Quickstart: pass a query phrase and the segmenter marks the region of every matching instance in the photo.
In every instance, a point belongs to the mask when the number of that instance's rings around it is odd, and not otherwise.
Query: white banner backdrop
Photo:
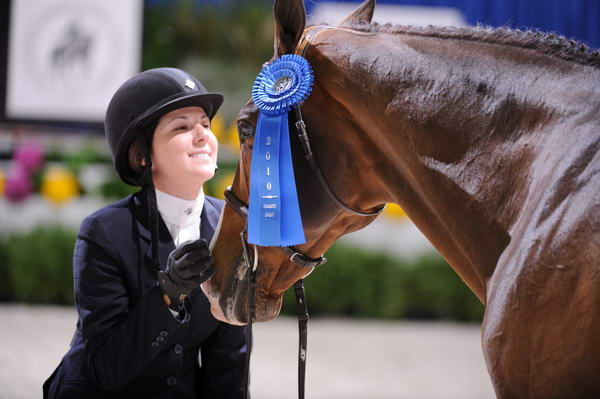
[[[6,116],[10,119],[72,121],[102,122],[110,98],[120,84],[139,70],[141,63],[141,43],[143,8],[143,0],[13,0],[11,6],[6,106]]]
[[[466,24],[466,18],[459,9],[449,7],[427,6],[409,6],[394,4],[376,4],[373,21],[382,24],[389,23],[394,24],[423,26],[430,25],[463,26]],[[340,3],[342,2],[319,1],[314,8],[309,22],[318,24],[324,22],[328,23],[335,26],[360,5],[361,1]]]

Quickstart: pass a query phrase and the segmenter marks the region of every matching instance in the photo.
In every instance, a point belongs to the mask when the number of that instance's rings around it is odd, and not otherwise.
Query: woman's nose
[[[193,135],[194,142],[201,142],[206,140],[206,136],[207,134],[206,129],[201,123],[197,123],[194,127],[193,132],[194,137]]]

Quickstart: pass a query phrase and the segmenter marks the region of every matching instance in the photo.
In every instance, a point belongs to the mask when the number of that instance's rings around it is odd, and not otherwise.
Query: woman
[[[106,135],[117,173],[125,182],[143,187],[139,192],[99,210],[82,221],[74,252],[73,273],[78,322],[70,348],[59,366],[44,385],[44,398],[235,398],[243,396],[243,365],[246,354],[244,328],[221,323],[212,317],[208,301],[198,286],[214,273],[208,246],[219,217],[223,202],[204,195],[202,185],[215,174],[218,145],[209,123],[224,100],[222,94],[208,93],[198,80],[184,71],[172,68],[147,70],[131,78],[118,89],[108,107],[105,122]]]

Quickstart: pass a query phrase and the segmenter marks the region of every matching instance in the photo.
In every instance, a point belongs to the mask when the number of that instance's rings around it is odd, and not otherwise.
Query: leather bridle
[[[256,268],[258,264],[258,251],[254,245],[254,259],[250,255],[250,245],[246,240],[247,226],[248,206],[236,197],[233,193],[230,186],[224,192],[225,202],[245,220],[245,226],[240,235],[242,246],[243,258],[247,268],[248,294],[248,317],[246,327],[246,340],[247,356],[245,366],[245,398],[249,398],[250,379],[249,374],[250,357],[252,349],[252,323],[255,317]],[[310,142],[299,105],[294,107],[295,125],[305,158],[318,179],[323,189],[334,203],[345,211],[358,216],[371,217],[379,214],[385,209],[386,203],[371,211],[361,211],[344,204],[333,191],[325,178],[311,149]],[[299,279],[294,285],[294,289],[297,306],[297,315],[299,327],[298,380],[298,398],[304,399],[305,375],[307,340],[307,330],[308,314],[303,283],[303,279]],[[290,261],[303,268],[314,268],[325,263],[327,259],[323,256],[312,258],[304,254],[291,245],[284,247],[278,247],[286,253]],[[322,26],[315,26],[307,29],[306,33],[302,38],[295,52],[303,57],[312,40],[324,31],[337,28]]]

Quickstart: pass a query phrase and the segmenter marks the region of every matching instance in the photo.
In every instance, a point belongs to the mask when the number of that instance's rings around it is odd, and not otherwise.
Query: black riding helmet
[[[166,113],[176,109],[188,106],[199,106],[203,108],[209,118],[212,119],[223,102],[223,95],[219,93],[209,93],[201,83],[190,74],[182,70],[174,68],[157,68],[142,72],[128,79],[114,94],[108,106],[105,118],[105,133],[114,161],[115,169],[123,181],[131,185],[140,185],[139,175],[132,170],[129,161],[129,148],[136,137],[140,137],[148,127],[155,126],[159,118]]]

